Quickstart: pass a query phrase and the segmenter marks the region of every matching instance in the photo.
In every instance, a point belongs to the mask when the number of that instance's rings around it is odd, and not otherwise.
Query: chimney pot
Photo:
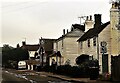
[[[92,16],[90,14],[90,20],[92,20]]]
[[[67,32],[68,34],[68,30],[67,28]]]
[[[87,16],[86,20],[88,20],[89,17]]]
[[[65,35],[65,29],[63,29],[63,35]]]

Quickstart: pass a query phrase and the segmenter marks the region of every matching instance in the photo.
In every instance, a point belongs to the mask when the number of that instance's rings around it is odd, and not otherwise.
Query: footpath
[[[58,78],[62,80],[73,82],[78,83],[113,83],[111,82],[98,80],[90,80],[90,78],[74,78],[62,75],[55,74],[48,72],[35,72],[41,74],[41,75],[45,75],[49,77]]]
[[[90,80],[90,78],[74,78],[62,75],[54,74],[56,73],[45,72],[41,71],[43,72],[39,72],[30,70],[15,70],[9,69],[8,71],[16,73],[15,72],[21,73],[19,72],[23,73],[28,72],[34,74],[42,75],[54,78],[57,78],[62,80],[71,82],[76,83],[114,83],[112,82],[107,81],[95,80]]]

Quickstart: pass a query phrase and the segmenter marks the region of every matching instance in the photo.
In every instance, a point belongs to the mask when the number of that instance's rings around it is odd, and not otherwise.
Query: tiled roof
[[[73,29],[78,29],[84,31],[85,31],[85,26],[83,25],[77,24],[73,24],[71,25],[75,28]]]
[[[95,28],[90,29],[81,37],[76,41],[84,41],[88,39],[92,38],[98,35],[106,26],[110,24],[110,20],[109,22],[107,22],[98,27],[93,27]]]
[[[83,35],[85,27],[84,25],[76,24],[72,24],[73,30],[72,30],[69,32],[68,32],[57,39],[55,41],[61,40],[62,39],[66,37],[80,37],[82,33]]]
[[[39,48],[39,44],[35,44],[37,45],[25,45],[21,47],[25,49],[26,49],[30,51],[37,51]]]

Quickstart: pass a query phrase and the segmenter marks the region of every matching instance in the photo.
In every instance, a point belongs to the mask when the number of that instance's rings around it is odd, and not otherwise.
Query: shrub
[[[99,69],[98,68],[96,69],[91,69],[89,66],[89,62],[83,62],[85,63],[81,64],[78,66],[65,65],[57,66],[57,68],[56,69],[51,66],[46,66],[42,69],[47,72],[52,72],[58,74],[64,75],[72,77],[90,77],[91,75],[95,75],[97,78],[98,72],[99,74]],[[90,72],[93,71],[92,73]]]
[[[57,68],[57,72],[55,73],[60,74],[72,77],[89,77],[89,70],[88,69],[90,68],[85,67],[87,68],[84,68],[77,66],[63,65],[62,66],[58,66]]]

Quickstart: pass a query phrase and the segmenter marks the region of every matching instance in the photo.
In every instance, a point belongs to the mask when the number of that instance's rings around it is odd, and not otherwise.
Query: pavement
[[[49,77],[58,78],[62,80],[73,82],[85,83],[90,81],[90,79],[88,78],[73,78],[66,76],[55,74],[48,72],[36,72],[43,75],[47,75]],[[95,81],[95,80],[94,79],[94,81]]]
[[[90,78],[74,78],[62,75],[60,75],[48,72],[35,72],[43,75],[46,75],[50,77],[57,78],[61,79],[62,80],[73,82],[74,82],[77,83],[75,82],[80,83],[113,83],[108,81],[94,80],[90,80]]]
[[[11,70],[14,72],[20,73],[21,72],[27,72],[25,71],[32,73],[30,74],[34,74],[46,76],[59,79],[70,82],[75,83],[114,83],[112,82],[107,81],[95,80],[90,80],[90,78],[74,78],[62,75],[54,74],[56,73],[46,72],[42,72],[44,71],[40,72],[29,70],[13,70],[15,71]]]

